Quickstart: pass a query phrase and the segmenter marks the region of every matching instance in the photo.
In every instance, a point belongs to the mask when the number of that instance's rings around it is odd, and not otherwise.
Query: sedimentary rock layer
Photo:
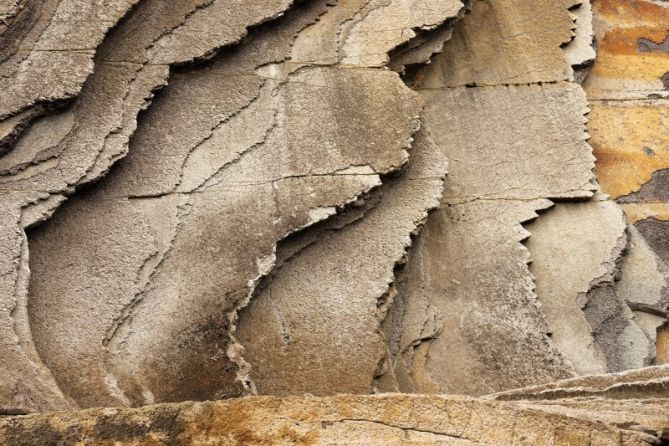
[[[143,409],[101,409],[0,419],[0,443],[167,444],[363,444],[651,444],[668,433],[667,367],[645,367],[669,361],[667,207],[664,111],[667,99],[667,6],[652,0],[471,0],[268,0],[256,3],[233,0],[45,0],[0,1],[0,415],[99,406],[150,406]],[[590,125],[603,186],[599,188],[586,124],[589,107],[582,83],[594,100]],[[489,395],[485,398],[401,395],[396,392]],[[241,398],[249,393],[308,398]],[[595,31],[603,54],[593,67]]]
[[[236,2],[181,2],[166,10],[162,1],[143,1],[104,40],[95,52],[95,71],[87,79],[77,100],[64,110],[35,123],[2,160],[3,175],[0,181],[2,208],[3,243],[6,247],[2,259],[0,289],[2,315],[0,321],[3,343],[0,353],[4,378],[0,384],[0,398],[3,406],[18,406],[30,408],[51,408],[68,407],[73,404],[59,389],[34,348],[27,315],[28,249],[24,228],[48,217],[74,188],[97,178],[108,170],[111,164],[126,153],[128,140],[136,125],[136,116],[146,105],[154,90],[164,84],[172,64],[183,63],[204,56],[221,47],[237,41],[247,32],[245,28],[274,17],[290,5],[288,0],[268,2],[251,12]],[[228,27],[220,28],[217,24],[222,17],[233,18]]]
[[[273,269],[276,243],[288,235],[327,218],[382,183],[380,177],[406,164],[413,133],[419,128],[420,99],[391,71],[380,69],[388,60],[387,53],[412,37],[412,32],[387,31],[369,38],[378,20],[392,20],[398,30],[429,28],[459,14],[461,2],[436,3],[428,16],[417,13],[411,2],[394,1],[390,7],[364,2],[330,6],[323,0],[296,6],[277,22],[260,28],[235,48],[224,52],[200,67],[177,70],[139,122],[130,143],[128,155],[99,183],[73,199],[46,225],[31,234],[31,282],[29,315],[37,350],[65,393],[84,406],[130,404],[219,398],[255,391],[234,336],[237,311],[252,298],[257,281]],[[416,196],[416,216],[407,215],[406,239],[440,194],[441,169],[425,186],[425,199]],[[56,259],[83,252],[78,261],[59,264]],[[110,224],[97,226],[99,215],[108,215]],[[324,43],[315,61],[313,41]],[[57,250],[50,245],[53,239],[67,240]],[[85,327],[77,337],[71,335],[72,327]],[[76,361],[81,368],[73,375],[69,367]],[[407,192],[419,181],[407,181]],[[403,238],[398,245],[402,251],[407,243]]]
[[[94,2],[83,2],[75,0],[17,0],[0,12],[0,91],[4,92],[0,106],[0,148],[5,148],[18,132],[50,102],[62,100],[76,96],[94,66],[93,59],[96,49],[109,29],[115,25],[139,0],[109,0]]]
[[[427,102],[425,118],[433,130],[433,138],[449,159],[450,165],[441,208],[430,218],[421,241],[412,254],[403,299],[407,306],[406,322],[393,325],[407,328],[400,345],[404,373],[432,376],[421,380],[428,387],[409,385],[405,390],[433,390],[479,394],[570,376],[572,369],[547,335],[550,331],[536,300],[531,275],[528,269],[529,253],[520,243],[529,234],[519,225],[536,217],[536,211],[552,206],[548,198],[587,197],[593,194],[592,159],[584,131],[585,98],[579,87],[571,84],[557,84],[548,86],[457,88],[422,91]],[[428,321],[434,318],[431,313],[437,311],[439,337],[421,333],[418,315],[411,312],[414,306]],[[498,369],[489,367],[502,361]],[[424,338],[430,339],[423,346],[420,341]],[[485,123],[485,131],[476,130]]]
[[[616,373],[596,375],[589,375],[521,389],[517,389],[492,395],[492,398],[503,400],[540,399],[544,400],[560,398],[586,397],[593,396],[607,398],[627,399],[634,398],[642,399],[667,398],[669,390],[669,366],[663,365]]]
[[[489,86],[508,84],[528,84],[542,82],[566,81],[573,79],[573,71],[570,64],[574,59],[580,64],[592,58],[592,54],[585,47],[590,46],[589,42],[582,46],[583,40],[574,44],[580,48],[568,61],[561,47],[574,40],[575,16],[568,10],[584,2],[577,0],[543,0],[532,2],[531,8],[522,2],[508,0],[488,1],[474,0],[471,5],[471,11],[461,25],[456,27],[452,38],[441,56],[436,58],[423,83],[425,88],[457,87],[466,85]],[[585,23],[580,34],[585,36],[589,33]]]
[[[393,269],[403,258],[414,234],[427,216],[427,211],[438,205],[446,168],[446,159],[431,140],[428,129],[423,125],[415,137],[409,164],[397,177],[390,178],[367,200],[367,209],[352,208],[349,214],[365,213],[360,217],[342,215],[338,220],[351,219],[343,228],[337,221],[314,230],[286,242],[279,250],[278,257],[283,263],[268,278],[269,283],[242,313],[237,333],[245,352],[244,356],[253,367],[251,375],[260,393],[285,395],[307,392],[321,395],[340,393],[372,393],[375,378],[386,353],[386,348],[380,325],[392,300],[388,287],[393,281]]]
[[[665,290],[656,284],[665,279],[650,271],[651,260],[637,238],[632,252],[628,247],[626,224],[618,206],[600,194],[592,172],[594,165],[584,126],[588,109],[583,89],[573,82],[572,64],[581,70],[578,81],[588,72],[582,68],[593,58],[589,3],[568,12],[572,5],[540,2],[528,8],[517,2],[473,2],[471,15],[455,26],[453,36],[439,56],[414,76],[417,87],[426,100],[425,120],[433,130],[433,137],[451,162],[441,209],[431,216],[412,253],[399,287],[401,308],[391,313],[390,349],[401,389],[408,391],[443,391],[476,395],[577,374],[622,370],[648,365],[655,359],[655,328],[660,323],[648,316],[641,322],[629,306],[640,299],[639,287],[651,281],[646,300],[659,309],[663,306]],[[633,269],[625,259],[629,251],[645,264],[644,273]],[[543,26],[543,15],[554,17],[549,30]],[[575,201],[553,207],[551,200]],[[490,41],[499,42],[499,47],[488,51]],[[550,85],[531,84],[550,81]]]
[[[634,274],[636,268],[623,268],[620,263],[628,243],[625,220],[622,211],[615,203],[600,196],[587,203],[560,203],[536,221],[526,226],[531,235],[526,244],[534,259],[530,268],[536,280],[536,292],[549,325],[553,341],[569,360],[579,374],[613,372],[642,367],[651,363],[655,355],[655,333],[648,333],[640,326],[628,305],[638,294],[634,287],[647,283],[645,278]],[[661,290],[648,288],[647,300],[662,296]],[[620,278],[626,286],[619,288]]]
[[[635,293],[634,297],[628,298],[637,318],[651,335],[661,343],[659,331],[668,318],[667,296],[669,292],[669,276],[666,266],[669,262],[669,239],[667,182],[666,170],[669,166],[667,154],[666,120],[669,107],[666,77],[669,70],[669,55],[666,50],[666,23],[669,11],[662,3],[650,1],[600,0],[594,4],[595,26],[598,42],[598,56],[584,85],[589,97],[591,110],[588,127],[597,161],[597,173],[604,192],[609,194],[622,206],[628,219],[636,228],[630,228],[629,254],[625,257],[622,281],[626,281],[625,276],[637,277],[637,290],[625,283],[626,293]],[[659,361],[667,360],[658,349]]]
[[[34,444],[78,442],[84,445],[116,444],[193,445],[197,444],[238,445],[285,444],[326,445],[376,444],[393,445],[417,444],[426,445],[496,445],[509,444],[534,446],[564,444],[575,446],[642,446],[655,444],[657,436],[601,422],[597,418],[604,410],[593,405],[586,410],[591,420],[574,418],[573,414],[584,417],[583,412],[569,406],[554,406],[488,401],[442,396],[389,395],[385,396],[340,396],[329,398],[303,397],[284,398],[256,397],[224,401],[150,406],[138,409],[95,409],[78,412],[33,415],[0,421],[0,439],[8,446]],[[666,402],[643,415],[622,414],[630,421],[662,423],[661,413],[667,408]]]

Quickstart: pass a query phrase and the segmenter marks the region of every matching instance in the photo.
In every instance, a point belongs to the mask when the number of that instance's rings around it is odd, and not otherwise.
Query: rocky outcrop
[[[379,176],[396,170],[406,163],[412,136],[419,126],[420,100],[394,73],[375,68],[387,61],[378,51],[389,51],[402,42],[392,34],[371,41],[358,37],[377,18],[373,10],[348,30],[349,36],[314,61],[303,39],[326,39],[337,34],[342,23],[360,13],[359,8],[327,7],[326,2],[313,2],[288,12],[282,21],[259,29],[234,50],[225,52],[200,68],[176,73],[138,125],[130,144],[129,154],[100,184],[68,203],[49,226],[32,234],[33,305],[29,313],[38,351],[65,391],[84,406],[221,398],[253,389],[233,336],[238,308],[246,305],[259,279],[272,270],[277,242],[292,233],[333,215],[341,208],[382,183]],[[440,4],[435,20],[444,20],[460,11],[460,3]],[[82,252],[82,263],[52,267],[66,253]],[[114,225],[83,232],[72,228],[93,227],[100,214],[109,214]],[[111,264],[125,264],[102,281],[98,271]],[[69,363],[78,360],[86,377],[68,375]],[[54,237],[68,240],[63,253],[48,247]],[[425,17],[402,17],[410,28],[423,26]],[[185,387],[182,382],[198,370],[208,375]],[[73,326],[87,327],[81,335],[72,338],[70,331]],[[428,200],[416,210],[420,214],[434,205]],[[399,1],[393,15],[410,6]],[[433,194],[439,195],[440,171]],[[96,257],[98,263],[91,269],[90,259]],[[93,311],[79,311],[90,304]]]
[[[669,290],[664,221],[663,116],[666,97],[666,5],[653,0],[534,1],[492,0],[268,0],[252,4],[233,0],[125,1],[15,0],[0,3],[0,197],[0,415],[18,416],[0,420],[0,441],[9,444],[372,444],[654,444],[667,428],[666,362],[669,358]]]
[[[405,444],[438,445],[571,445],[642,446],[655,444],[657,436],[597,420],[599,416],[606,417],[606,411],[592,404],[585,408],[578,404],[526,404],[490,401],[444,396],[386,395],[381,396],[293,397],[289,398],[255,397],[216,402],[190,403],[150,406],[138,409],[94,409],[78,412],[35,415],[0,421],[0,441],[9,446],[33,444],[134,445],[193,445],[197,444],[240,445],[290,444],[296,445]],[[667,400],[650,411],[655,415],[628,414],[630,423],[641,419],[666,426]]]

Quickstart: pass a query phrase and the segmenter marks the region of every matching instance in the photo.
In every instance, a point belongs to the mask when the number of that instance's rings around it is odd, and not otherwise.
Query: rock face
[[[286,398],[256,397],[216,402],[159,405],[138,409],[94,409],[73,413],[64,412],[24,417],[0,422],[0,440],[8,446],[48,442],[52,444],[121,445],[149,444],[158,445],[190,445],[201,444],[234,445],[291,444],[296,445],[329,445],[372,444],[395,445],[411,444],[430,445],[557,445],[644,446],[654,444],[655,436],[603,423],[599,419],[607,414],[593,403],[586,407],[566,401],[559,404],[541,403],[510,403],[441,396],[388,395],[383,396],[355,396]],[[651,422],[645,426],[650,430],[658,423],[666,423],[667,400],[658,400],[652,416],[628,413],[625,422]],[[576,413],[584,419],[573,418]]]
[[[667,98],[667,6],[654,0],[533,1],[495,0],[265,0],[251,4],[234,0],[45,0],[0,1],[0,415],[69,410],[0,420],[2,444],[597,444],[644,445],[660,440],[669,426],[666,364],[669,360],[669,254],[666,214],[664,105]]]
[[[669,290],[667,267],[669,263],[669,251],[666,220],[669,198],[665,180],[667,167],[665,126],[668,108],[667,75],[669,68],[669,54],[666,50],[666,32],[664,24],[669,16],[669,10],[660,2],[604,0],[594,3],[595,27],[598,42],[598,56],[588,77],[584,82],[591,108],[588,127],[597,161],[597,171],[602,190],[616,200],[624,210],[628,221],[635,226],[629,230],[630,240],[628,253],[621,261],[623,276],[620,284],[635,315],[652,337],[657,337],[659,363],[667,362],[666,348]],[[639,285],[631,287],[624,277],[637,277],[632,281]]]

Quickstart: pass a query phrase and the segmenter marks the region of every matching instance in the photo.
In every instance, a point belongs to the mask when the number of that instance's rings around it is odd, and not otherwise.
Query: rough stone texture
[[[255,390],[233,337],[237,312],[253,294],[257,281],[272,270],[275,244],[288,235],[324,219],[381,183],[378,176],[398,169],[408,160],[406,151],[417,128],[421,101],[391,72],[373,67],[386,61],[378,58],[379,47],[388,52],[398,44],[394,33],[369,40],[355,36],[369,32],[365,20],[378,20],[375,7],[357,22],[362,6],[344,12],[321,1],[291,10],[280,22],[260,29],[234,49],[221,54],[203,67],[176,72],[140,121],[130,143],[129,155],[96,186],[70,201],[49,224],[31,234],[33,271],[29,314],[37,349],[63,390],[82,406],[130,404],[220,398]],[[337,59],[314,67],[303,40],[326,40],[345,21],[351,27],[350,19],[357,23],[332,53]],[[413,227],[398,229],[400,251],[408,245],[408,236],[441,193],[439,184],[422,199],[416,196]],[[410,2],[400,2],[389,12],[399,28],[431,26],[422,15],[404,16]],[[443,21],[459,12],[461,3],[438,3],[431,19]],[[111,226],[95,226],[99,215],[109,215]],[[83,252],[73,262],[59,263],[59,258]],[[50,247],[53,239],[63,239],[62,251]],[[398,256],[389,252],[389,273]],[[70,373],[72,361],[79,363],[79,374]],[[420,183],[411,180],[401,195]],[[183,383],[198,371],[199,380]],[[125,265],[100,274],[111,265]],[[73,326],[82,334],[72,337]]]
[[[161,1],[148,0],[143,2],[108,35],[96,51],[94,73],[89,76],[77,100],[68,108],[52,117],[45,118],[48,122],[32,126],[22,138],[32,142],[24,144],[30,153],[15,154],[16,165],[12,162],[2,165],[7,172],[0,180],[2,207],[8,210],[2,213],[3,239],[8,255],[0,258],[1,265],[0,291],[2,312],[0,322],[3,344],[0,355],[4,379],[0,381],[0,400],[3,406],[17,406],[36,409],[71,407],[72,402],[64,396],[36,353],[27,316],[28,251],[23,229],[49,216],[74,187],[95,179],[107,171],[110,165],[127,151],[127,142],[135,128],[137,113],[145,107],[154,90],[164,84],[171,64],[184,62],[203,56],[216,49],[239,40],[249,26],[275,16],[291,3],[287,0],[265,2],[261,8],[242,14],[234,14],[235,8],[247,11],[237,2],[214,1],[207,3],[181,2],[173,8],[165,9]],[[229,27],[209,34],[207,26],[216,27],[215,17],[236,17]],[[194,28],[207,36],[196,45],[183,43],[194,39]],[[43,132],[44,126],[56,132]]]
[[[4,234],[7,251],[14,250],[18,255],[3,256],[2,297],[3,314],[0,323],[5,346],[1,350],[3,373],[7,378],[2,381],[0,393],[3,404],[45,408],[66,407],[71,404],[62,395],[35,353],[27,319],[27,250],[22,229],[48,216],[63,199],[60,194],[103,173],[114,159],[126,150],[127,140],[134,129],[135,116],[145,104],[152,91],[163,83],[171,62],[182,62],[202,55],[202,49],[192,48],[174,60],[160,58],[161,50],[170,48],[170,30],[187,38],[188,34],[183,28],[193,21],[201,20],[194,10],[201,11],[196,4],[184,2],[167,11],[157,2],[143,2],[105,39],[96,53],[96,70],[88,79],[77,101],[69,108],[53,117],[43,125],[58,129],[56,134],[42,134],[43,126],[35,125],[23,137],[31,142],[24,145],[31,153],[16,154],[17,164],[9,163],[3,166],[7,171],[0,186],[3,203],[8,209],[3,215],[3,224],[9,228]],[[209,50],[240,39],[247,26],[270,17],[288,5],[281,2],[256,11],[249,17],[241,16],[238,23],[230,28],[226,35],[210,42]],[[141,22],[151,24],[145,27],[136,27]],[[54,389],[47,392],[44,387]]]
[[[404,310],[392,324],[400,333],[391,332],[390,338],[397,338],[395,375],[402,377],[399,390],[411,392],[439,392],[477,395],[571,376],[571,368],[546,335],[549,330],[537,304],[527,266],[529,254],[520,243],[527,235],[519,223],[536,217],[534,210],[550,205],[547,200],[530,201],[525,208],[516,202],[499,200],[490,202],[481,201],[444,207],[431,217],[410,258],[405,283],[400,286]]]
[[[632,275],[637,269],[631,268],[626,276],[620,263],[627,243],[626,224],[622,211],[614,202],[599,197],[599,199],[584,203],[558,204],[535,222],[525,226],[532,235],[525,244],[532,255],[531,269],[536,281],[536,292],[551,330],[551,338],[572,364],[579,374],[587,374],[620,371],[649,365],[654,357],[654,332],[651,340],[648,333],[641,328],[627,302],[638,296],[635,283],[648,285],[646,300],[661,294],[662,290],[650,289],[651,285],[643,278]],[[618,286],[621,274],[625,278],[625,290]],[[625,293],[633,294],[628,299]]]
[[[575,35],[571,41],[564,46],[564,51],[567,64],[573,67],[577,70],[582,69],[590,65],[595,60],[596,54],[593,44],[594,34],[592,6],[590,0],[586,0],[571,10],[575,17],[575,24],[576,28],[574,31]],[[587,74],[589,70],[582,74]],[[575,79],[580,81],[583,79]]]
[[[34,106],[43,107],[49,102],[67,99],[79,93],[84,82],[93,70],[93,59],[96,49],[108,32],[139,0],[108,0],[89,2],[74,0],[18,0],[9,8],[0,10],[0,90],[4,93],[0,104],[0,118],[3,129],[0,139],[0,148],[29,122],[39,111],[29,109]]]
[[[540,404],[525,404],[476,400],[459,397],[387,395],[383,396],[340,396],[329,398],[303,397],[284,398],[256,397],[224,401],[150,406],[138,409],[95,409],[71,413],[64,412],[13,418],[0,421],[0,441],[9,446],[36,444],[70,444],[76,441],[84,445],[194,445],[198,444],[239,445],[291,444],[298,445],[361,445],[372,444],[395,445],[501,445],[642,446],[654,444],[657,436],[614,425],[621,419],[660,430],[667,425],[663,412],[668,407],[666,402],[643,414],[621,412],[615,420],[602,408],[591,405],[586,408]],[[599,421],[597,417],[606,418],[606,423]]]
[[[490,86],[505,84],[525,84],[573,79],[573,71],[560,46],[573,42],[575,17],[568,9],[583,2],[576,0],[536,0],[529,4],[513,0],[473,0],[470,13],[460,26],[456,26],[452,38],[442,54],[433,60],[433,67],[425,72],[424,88],[456,87],[465,85]],[[575,58],[584,62],[591,57],[580,55],[583,48]],[[589,33],[584,25],[583,34]]]
[[[603,190],[622,204],[627,215],[655,252],[665,263],[669,263],[669,248],[666,243],[669,228],[666,222],[669,218],[669,198],[666,193],[669,179],[666,173],[669,166],[668,145],[666,128],[669,107],[666,74],[669,70],[669,54],[666,49],[667,33],[666,25],[669,15],[666,4],[649,0],[599,0],[593,5],[596,18],[594,22],[598,41],[598,56],[591,73],[584,83],[591,105],[589,129],[597,158],[597,173]]]
[[[588,128],[597,159],[597,171],[603,190],[614,198],[621,197],[623,202],[664,201],[661,194],[652,192],[662,190],[662,170],[669,168],[669,136],[665,130],[669,115],[669,103],[663,99],[600,99],[596,93],[588,92],[591,105]],[[597,68],[599,60],[593,67],[593,73]],[[638,194],[628,195],[639,190]]]
[[[666,38],[666,23],[669,17],[669,10],[664,2],[649,0],[594,0],[593,5],[595,17],[594,23],[597,40],[597,58],[590,74],[583,84],[592,100],[635,99],[658,98],[669,96],[662,82],[663,75],[669,71],[669,56],[662,45]],[[657,137],[664,136],[659,134],[653,134]]]
[[[539,399],[546,400],[550,399],[584,397],[597,397],[617,399],[644,399],[665,398],[669,397],[669,365],[663,365],[644,368],[611,374],[589,375],[521,389],[517,389],[492,395],[491,398],[502,400],[532,400]]]
[[[548,412],[570,416],[576,418],[606,423],[624,429],[629,429],[646,433],[666,440],[669,435],[667,428],[669,424],[669,400],[665,398],[616,400],[607,398],[589,397],[580,397],[578,398],[534,401],[527,406]]]
[[[449,158],[450,166],[441,207],[430,217],[397,284],[398,296],[385,324],[394,374],[401,391],[462,393],[476,395],[577,374],[624,370],[651,364],[655,356],[655,330],[664,320],[664,273],[652,255],[638,241],[628,247],[626,223],[619,207],[599,193],[592,201],[561,204],[552,210],[550,199],[590,199],[598,189],[592,174],[593,160],[584,127],[587,110],[582,88],[562,81],[572,79],[571,64],[581,69],[593,60],[590,4],[582,4],[570,15],[569,6],[540,2],[529,9],[517,2],[479,2],[472,3],[472,13],[454,27],[453,37],[431,64],[418,72],[413,80],[427,101],[425,119],[433,129],[434,140]],[[640,299],[642,286],[650,306],[636,305],[638,317],[628,306]],[[542,25],[542,14],[566,19],[551,22],[550,33]],[[506,42],[517,38],[530,41],[521,51]],[[627,258],[628,251],[645,266],[637,270]],[[549,80],[555,84],[508,86]],[[525,230],[521,225],[546,211]],[[538,60],[547,71],[530,70]],[[489,41],[502,42],[494,50]]]
[[[634,312],[637,320],[652,339],[659,338],[657,330],[669,319],[669,271],[640,233],[633,225],[628,226],[629,239],[627,253],[621,261],[621,278],[616,286],[618,291]],[[662,350],[658,346],[658,353]]]
[[[630,241],[627,254],[622,260],[622,276],[620,286],[639,322],[653,339],[657,338],[658,361],[663,363],[659,329],[667,320],[667,296],[669,284],[669,272],[666,267],[669,261],[669,247],[666,242],[669,231],[666,221],[669,214],[668,197],[665,192],[667,180],[666,132],[667,110],[665,73],[669,71],[669,56],[663,46],[666,36],[666,21],[669,15],[666,5],[653,1],[600,0],[594,3],[595,27],[598,43],[598,56],[584,84],[591,106],[588,127],[597,161],[597,173],[603,191],[618,200],[634,228],[630,227]]]
[[[99,0],[0,0],[0,109],[0,415],[95,406],[152,406],[141,410],[104,409],[0,420],[0,443],[17,444],[547,444],[649,444],[668,436],[667,367],[642,368],[616,375],[578,375],[631,369],[669,362],[668,226],[665,112],[667,98],[667,4],[652,0],[535,1],[487,0],[269,0],[253,3],[230,0]],[[491,395],[485,399],[408,395],[233,399],[224,402],[184,403],[254,394],[287,395],[405,392]],[[591,125],[602,188],[598,184],[585,126],[589,108],[581,82],[593,98]],[[593,66],[595,32],[603,55]]]
[[[426,218],[428,210],[438,205],[446,168],[446,159],[430,138],[424,125],[415,137],[409,165],[395,178],[389,179],[366,201],[373,204],[359,220],[342,214],[340,220],[351,219],[350,223],[342,228],[338,222],[315,229],[318,234],[303,233],[279,248],[278,257],[283,262],[268,278],[269,283],[243,312],[238,325],[237,335],[245,350],[244,358],[254,367],[251,375],[260,393],[284,395],[307,392],[320,395],[339,393],[372,393],[375,376],[387,350],[379,325],[392,301],[388,287],[393,281],[393,269],[402,259],[411,242],[410,236]],[[359,209],[353,208],[349,213],[360,213]],[[257,326],[264,327],[263,332],[258,334]]]
[[[397,376],[408,376],[401,390],[454,392],[477,395],[570,376],[574,371],[547,335],[550,331],[537,302],[528,265],[530,253],[519,243],[529,235],[519,224],[537,217],[535,211],[551,207],[548,198],[587,197],[593,195],[592,172],[593,161],[584,131],[585,98],[579,87],[569,84],[546,86],[461,88],[422,91],[427,103],[424,117],[433,130],[433,138],[449,159],[449,173],[442,201],[443,208],[432,215],[410,259],[403,298],[405,314],[391,324],[402,333],[389,335],[400,340],[396,347]]]

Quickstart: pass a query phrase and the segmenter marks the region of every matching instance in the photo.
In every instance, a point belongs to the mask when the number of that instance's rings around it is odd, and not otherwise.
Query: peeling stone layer
[[[398,29],[430,28],[459,13],[460,2],[434,4],[431,17],[406,13],[412,2],[394,2],[391,9],[371,4],[332,6],[321,0],[294,7],[280,21],[259,28],[235,48],[226,51],[200,67],[177,70],[138,123],[125,158],[99,183],[71,200],[49,223],[31,234],[33,270],[29,316],[38,351],[63,390],[83,406],[149,404],[155,402],[221,398],[256,391],[235,336],[237,311],[248,303],[259,280],[273,269],[276,243],[288,235],[328,218],[381,183],[380,177],[405,165],[421,107],[418,96],[403,85],[396,73],[376,68],[388,60],[378,57],[378,49],[388,52],[413,35],[388,33],[371,40],[363,38],[376,23],[379,8],[396,20]],[[181,53],[177,37],[170,37],[158,54],[170,60]],[[321,61],[314,61],[306,39],[326,42]],[[59,263],[57,259],[74,252],[84,253],[78,262]],[[111,226],[93,229],[99,215],[110,215]],[[67,240],[58,251],[50,246],[53,239]],[[183,31],[184,38],[197,30],[194,23]],[[69,368],[77,360],[81,372],[72,375]],[[72,327],[85,327],[81,336],[72,336]],[[432,204],[427,200],[413,225]],[[100,273],[118,262],[125,266]]]
[[[651,444],[668,435],[666,367],[652,367],[669,361],[669,263],[664,110],[667,94],[667,5],[653,0],[538,0],[268,0],[252,4],[235,0],[44,0],[0,0],[0,95],[0,416],[101,406],[150,406],[141,410],[102,409],[0,420],[0,443],[169,444],[264,444],[280,442],[304,444]],[[401,395],[397,392],[462,394],[487,398]],[[240,398],[257,394],[295,398]]]
[[[182,63],[201,57],[221,47],[238,41],[245,33],[247,27],[277,15],[290,4],[289,0],[269,2],[250,14],[234,14],[234,8],[243,8],[236,2],[215,1],[206,3],[182,2],[166,11],[161,1],[142,1],[104,40],[95,53],[95,71],[87,79],[77,100],[66,109],[32,126],[16,144],[28,139],[21,154],[10,150],[8,162],[3,158],[4,175],[0,179],[0,191],[3,209],[2,222],[6,252],[17,253],[1,258],[3,274],[0,279],[0,293],[3,310],[0,325],[4,345],[0,352],[3,374],[8,377],[0,382],[0,399],[3,405],[39,409],[72,407],[74,403],[62,393],[35,350],[27,316],[28,251],[23,230],[48,217],[74,188],[98,178],[107,171],[113,162],[126,153],[128,140],[135,129],[137,114],[146,107],[153,91],[165,83],[171,64]],[[214,17],[237,17],[231,26],[208,34],[206,26]],[[174,50],[186,39],[192,41],[195,28],[207,36],[197,46],[187,45],[184,54]]]

